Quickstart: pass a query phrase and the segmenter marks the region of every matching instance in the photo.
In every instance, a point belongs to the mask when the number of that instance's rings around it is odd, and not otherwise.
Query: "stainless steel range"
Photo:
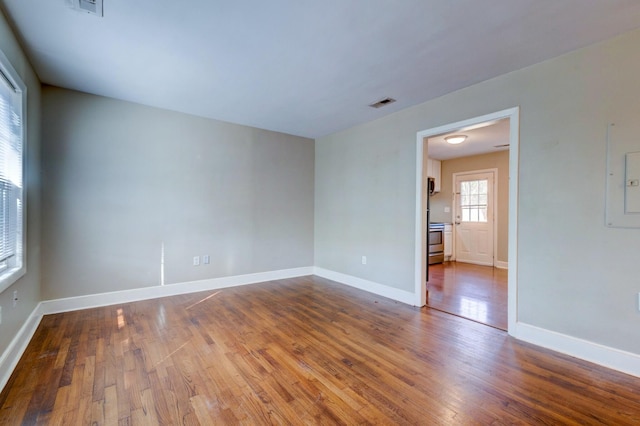
[[[444,235],[445,223],[439,223],[435,222],[429,224],[428,241],[428,264],[432,264],[441,263],[444,261]]]

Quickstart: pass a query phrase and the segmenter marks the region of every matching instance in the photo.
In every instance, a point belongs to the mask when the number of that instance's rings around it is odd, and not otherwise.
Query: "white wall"
[[[415,131],[388,118],[389,125],[376,121],[316,140],[315,227],[315,266],[373,281],[413,293],[414,246],[408,243],[415,233],[414,224],[409,218],[415,217]],[[367,266],[361,263],[361,256],[367,256]]]
[[[611,229],[604,226],[606,127],[610,121],[635,126],[640,135],[640,86],[637,79],[640,74],[640,31],[481,83],[375,121],[316,140],[316,181],[315,266],[412,292],[414,283],[416,132],[520,105],[520,135],[518,249],[518,321],[640,355],[640,314],[638,310],[640,229]],[[360,265],[360,255],[368,255],[368,265]]]
[[[0,49],[9,60],[27,87],[27,114],[26,118],[27,128],[26,153],[27,229],[26,263],[27,273],[6,290],[0,294],[0,305],[2,309],[2,324],[0,324],[0,357],[40,300],[40,270],[39,266],[40,252],[40,190],[39,165],[40,131],[40,83],[31,66],[14,36],[3,14],[0,11]],[[18,291],[19,302],[15,308],[11,305],[14,290]],[[2,375],[2,366],[0,362],[0,380]]]
[[[165,284],[308,266],[313,266],[314,140],[216,121],[48,86],[43,87],[43,147],[42,158],[43,200],[43,227],[42,286],[43,300],[160,285],[161,248],[164,243]],[[211,255],[211,265],[191,266],[195,255]]]

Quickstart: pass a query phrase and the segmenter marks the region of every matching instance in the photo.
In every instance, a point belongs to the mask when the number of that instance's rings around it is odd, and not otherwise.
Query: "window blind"
[[[23,147],[22,100],[22,93],[13,83],[4,70],[0,68],[0,280],[5,281],[8,275],[22,267],[23,241]]]

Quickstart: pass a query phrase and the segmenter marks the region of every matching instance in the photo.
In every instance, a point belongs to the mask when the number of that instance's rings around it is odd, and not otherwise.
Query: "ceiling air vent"
[[[87,13],[101,17],[103,17],[103,0],[71,0],[73,8],[79,11]]]
[[[395,102],[396,102],[396,100],[392,98],[387,97],[379,101],[369,105],[371,107],[375,108],[379,108]]]

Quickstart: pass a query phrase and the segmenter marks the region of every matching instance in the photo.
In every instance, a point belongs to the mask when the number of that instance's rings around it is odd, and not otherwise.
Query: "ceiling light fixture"
[[[459,144],[465,141],[467,137],[466,135],[450,135],[452,136],[447,136],[444,138],[447,143],[452,144]]]

